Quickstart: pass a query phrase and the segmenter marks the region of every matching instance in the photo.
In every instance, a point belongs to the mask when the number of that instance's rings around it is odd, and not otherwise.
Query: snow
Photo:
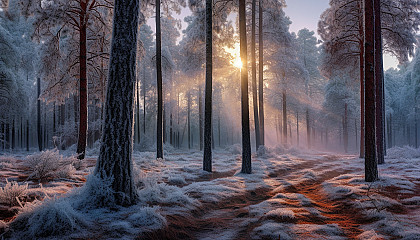
[[[22,154],[0,156],[0,163],[5,163],[0,170],[0,175],[23,186],[27,183],[26,197],[21,197],[23,208],[15,206],[19,213],[14,221],[4,217],[0,230],[10,228],[7,233],[16,238],[60,239],[65,238],[83,238],[134,239],[147,233],[158,234],[162,231],[175,231],[175,238],[186,238],[182,233],[188,232],[188,238],[201,239],[279,239],[389,239],[393,238],[420,239],[419,210],[420,199],[418,192],[420,182],[418,174],[420,160],[417,149],[407,149],[407,153],[400,153],[405,148],[394,148],[387,151],[391,154],[385,159],[385,164],[379,165],[380,180],[373,183],[364,183],[363,170],[363,159],[350,155],[342,155],[305,150],[300,151],[281,146],[261,149],[253,158],[253,174],[240,174],[241,164],[240,156],[231,154],[233,148],[213,151],[213,173],[202,172],[202,152],[170,149],[165,159],[155,159],[155,152],[133,152],[135,183],[141,201],[130,207],[111,206],[113,196],[109,181],[88,174],[93,171],[95,156],[88,156],[77,171],[73,164],[70,176],[50,178],[41,184],[27,178],[33,170],[27,168],[28,157]],[[54,158],[67,159],[55,153]],[[7,182],[2,182],[1,187],[5,187]],[[355,227],[349,227],[353,222]]]

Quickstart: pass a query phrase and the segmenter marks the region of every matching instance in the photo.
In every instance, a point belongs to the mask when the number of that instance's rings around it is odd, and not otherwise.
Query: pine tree
[[[109,69],[109,76],[108,81],[102,138],[100,152],[94,173],[102,178],[108,178],[112,179],[112,188],[114,192],[116,204],[121,205],[131,205],[136,203],[138,196],[134,185],[133,172],[133,162],[132,162],[134,115],[134,89],[136,78],[135,68],[136,66],[136,52],[139,6],[139,0],[115,0],[114,7],[113,33]]]

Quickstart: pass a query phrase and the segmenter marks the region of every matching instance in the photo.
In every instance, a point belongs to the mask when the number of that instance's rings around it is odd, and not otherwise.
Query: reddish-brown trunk
[[[80,1],[80,27],[79,25],[80,30],[79,34],[80,38],[79,45],[80,43],[80,50],[79,61],[80,63],[79,68],[80,72],[79,87],[79,102],[80,106],[79,113],[79,127],[78,144],[77,149],[78,159],[84,159],[85,155],[86,144],[87,124],[87,90],[87,57],[86,59],[87,51],[86,38],[87,22],[87,17],[86,13],[87,9],[87,1]]]

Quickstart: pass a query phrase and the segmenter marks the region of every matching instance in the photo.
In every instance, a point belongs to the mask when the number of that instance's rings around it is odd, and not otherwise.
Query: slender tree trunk
[[[376,123],[376,142],[377,158],[378,164],[384,164],[384,147],[383,110],[383,81],[383,68],[382,45],[381,22],[381,13],[380,8],[381,0],[374,0],[375,14],[374,18],[375,20],[375,79],[376,103],[375,107],[376,115],[375,119]]]
[[[145,65],[143,62],[143,133],[145,136],[146,130],[146,83],[145,74],[146,68],[145,70]]]
[[[188,148],[191,149],[191,130],[190,117],[191,99],[190,92],[188,92],[188,103],[187,110],[188,114],[187,116],[188,120],[187,118],[188,124],[187,122],[188,127],[187,125],[188,135]]]
[[[138,196],[134,184],[132,154],[133,147],[134,107],[134,89],[136,78],[135,74],[137,34],[138,25],[139,1],[135,0],[115,0],[114,5],[113,38],[112,36],[109,74],[106,101],[106,106],[104,118],[104,125],[100,153],[94,173],[102,178],[110,178],[112,182],[112,188],[114,191],[115,203],[119,205],[132,205],[137,202]],[[106,199],[101,201],[106,201],[110,198]]]
[[[355,145],[357,150],[358,142],[357,125],[357,121],[355,117],[354,126],[355,132],[355,136],[356,144]]]
[[[206,66],[205,89],[205,101],[204,134],[204,149],[203,166],[203,170],[210,172],[212,171],[212,148],[211,150],[212,142],[212,51],[212,13],[212,4],[213,4],[212,0],[206,0]]]
[[[376,152],[376,142],[375,135],[376,137],[375,125],[376,121],[375,101],[375,55],[374,34],[375,36],[374,0],[365,0],[364,2],[365,22],[365,45],[364,43],[365,51],[365,98],[366,96],[365,103],[365,181],[370,182],[376,181],[378,178],[377,159]]]
[[[199,106],[199,131],[200,147],[199,147],[201,152],[203,149],[203,145],[204,141],[203,136],[203,116],[202,101],[202,97],[201,84],[199,87],[198,108]]]
[[[345,108],[343,122],[343,135],[344,139],[343,140],[345,153],[348,153],[348,116],[347,107],[347,103],[345,103]]]
[[[137,117],[137,141],[140,145],[141,135],[140,118],[140,106],[139,104],[140,100],[140,96],[139,81],[137,81],[136,86],[137,106],[136,119]]]
[[[311,146],[311,144],[310,137],[311,139],[310,132],[310,123],[309,114],[309,110],[310,109],[306,108],[306,125],[307,145],[310,150]]]
[[[299,113],[300,112],[296,111],[296,125],[297,123],[296,127],[298,128],[296,128],[297,138],[297,146],[299,146]]]
[[[417,112],[417,107],[415,107],[415,119],[414,117],[415,125],[415,148],[418,148],[418,127]]]
[[[255,131],[256,147],[256,151],[257,151],[260,145],[260,127],[258,113],[258,107],[257,90],[256,69],[255,43],[256,20],[255,18],[256,6],[256,0],[252,0],[252,8],[251,13],[252,17],[251,36],[251,45],[252,77],[252,85],[253,101],[254,119]]]
[[[79,87],[79,105],[80,103],[79,112],[79,129],[77,151],[78,159],[84,159],[85,155],[86,144],[87,138],[88,112],[87,105],[88,94],[87,89],[87,43],[86,45],[87,37],[87,21],[88,23],[87,7],[88,1],[80,1],[80,8],[81,10],[79,14],[80,19],[79,22],[79,27],[80,31],[79,34],[80,38],[79,42],[80,46],[79,67],[80,74]]]
[[[365,129],[365,71],[364,73],[365,65],[364,67],[365,62],[365,58],[364,33],[364,24],[363,26],[364,20],[360,18],[359,23],[359,39],[360,37],[359,46],[359,56],[360,84],[360,118],[361,116],[360,125],[360,158],[364,158],[365,154],[365,135],[364,137]],[[362,11],[363,7],[364,6],[360,5],[359,6],[360,11]],[[361,2],[360,0],[358,4],[362,4],[362,0]],[[361,17],[364,14],[360,14]]]
[[[1,123],[1,134],[2,146],[2,150],[5,150],[6,149],[5,145],[6,147],[6,140],[5,136],[6,138],[5,134],[6,136],[5,131],[5,124],[3,123]]]
[[[157,158],[163,158],[163,144],[162,140],[163,136],[163,125],[162,127],[163,121],[162,117],[163,111],[163,104],[162,77],[161,54],[161,34],[160,11],[160,0],[155,0],[156,14],[156,63],[157,85],[158,96],[157,129]]]
[[[12,148],[13,150],[15,149],[16,137],[15,124],[15,120],[13,117],[12,124],[12,141],[11,139],[12,144]]]
[[[43,144],[42,146],[43,141],[42,137],[41,120],[41,102],[39,98],[40,96],[41,90],[40,79],[38,76],[37,81],[37,127],[38,145],[39,151],[42,151],[43,149]]]
[[[264,67],[263,60],[263,17],[262,0],[259,0],[259,90],[258,88],[259,92],[258,91],[259,97],[259,114],[260,134],[259,132],[260,138],[260,145],[265,145],[265,140],[264,109],[264,97],[263,93],[264,89],[263,82],[263,65]]]
[[[54,102],[53,107],[53,132],[55,135],[56,131],[56,106]]]
[[[389,147],[392,148],[394,144],[393,140],[392,139],[392,134],[393,136],[392,129],[392,114],[390,114],[389,118],[388,127],[389,131],[388,135],[388,139]]]
[[[251,161],[251,153],[250,134],[249,111],[248,86],[247,50],[246,27],[246,13],[245,9],[246,1],[244,0],[239,0],[239,22],[240,44],[240,55],[242,63],[241,76],[241,101],[242,123],[242,168],[241,172],[250,174],[252,172]]]
[[[287,144],[287,112],[286,95],[286,91],[283,87],[282,95],[282,99],[283,121],[283,143],[286,144]]]
[[[29,121],[27,118],[26,123],[26,151],[29,151],[29,139],[30,135],[29,130]]]

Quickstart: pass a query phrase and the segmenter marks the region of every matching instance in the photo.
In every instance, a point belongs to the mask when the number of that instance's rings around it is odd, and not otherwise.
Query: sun
[[[243,65],[240,57],[235,58],[232,62],[232,65],[240,69],[241,69]]]

